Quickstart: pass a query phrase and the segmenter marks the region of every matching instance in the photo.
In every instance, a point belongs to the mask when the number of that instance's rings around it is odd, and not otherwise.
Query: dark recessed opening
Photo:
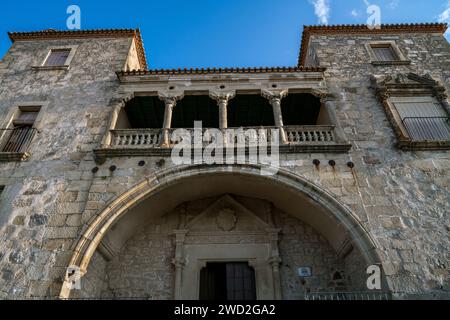
[[[201,270],[200,275],[200,300],[256,300],[256,285],[254,269],[244,262],[229,262],[225,263],[207,263],[206,267]]]
[[[232,128],[241,127],[264,126],[274,126],[274,120],[272,107],[267,99],[258,94],[239,94],[228,103],[228,127]]]
[[[124,123],[123,127],[136,128],[162,128],[163,124],[164,112],[165,107],[163,102],[158,97],[154,96],[150,96],[146,97],[137,97],[131,100],[126,104],[125,109],[129,124]]]
[[[320,99],[316,97],[311,94],[297,94],[288,94],[282,101],[281,105],[284,125],[286,126],[307,125],[314,125],[318,124],[319,116],[321,105]]]
[[[202,121],[202,127],[207,128],[219,128],[219,116],[218,107],[216,101],[205,95],[193,95],[191,96],[186,96],[181,100],[177,102],[177,104],[173,110],[172,124],[171,128],[194,128],[194,121]]]

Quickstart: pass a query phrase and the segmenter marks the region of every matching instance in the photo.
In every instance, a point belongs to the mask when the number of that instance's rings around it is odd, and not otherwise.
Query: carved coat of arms
[[[224,231],[230,231],[234,229],[236,225],[237,219],[236,211],[234,209],[228,208],[222,208],[217,215],[216,220],[216,221],[218,228]]]

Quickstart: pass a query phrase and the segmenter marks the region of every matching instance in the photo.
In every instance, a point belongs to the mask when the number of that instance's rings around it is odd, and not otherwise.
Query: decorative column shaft
[[[169,130],[171,129],[172,121],[173,108],[176,106],[177,101],[183,98],[183,95],[171,95],[159,94],[159,98],[165,103],[165,109],[162,132],[162,138],[161,145],[166,147],[170,147]]]
[[[274,91],[262,90],[261,94],[264,98],[268,99],[272,107],[273,111],[275,125],[280,131],[280,137],[283,144],[287,143],[286,133],[285,135],[282,113],[281,106],[281,100],[288,95],[288,90],[278,91]]]
[[[231,99],[235,97],[235,92],[220,93],[210,92],[210,97],[217,102],[219,109],[219,127],[220,129],[224,129],[228,128],[227,115],[227,109],[228,103]]]
[[[113,111],[111,112],[108,124],[107,130],[102,142],[102,148],[107,148],[111,146],[112,140],[112,135],[111,130],[115,129],[119,114],[122,108],[122,104],[114,107]]]
[[[187,230],[175,230],[175,244],[176,242],[175,256],[173,260],[173,263],[175,267],[175,277],[174,300],[180,300],[183,298],[181,293],[182,285],[182,274],[185,263],[184,250],[184,244],[187,232]]]
[[[281,229],[275,228],[269,228],[267,230],[270,241],[270,255],[268,261],[271,266],[272,270],[273,281],[274,297],[275,300],[281,300],[282,298],[281,278],[280,273],[280,267],[281,259],[279,253],[278,245],[279,235]]]
[[[342,143],[347,141],[344,133],[341,126],[340,126],[335,107],[333,95],[326,92],[316,90],[311,93],[320,99],[321,102],[331,123],[335,126],[334,131],[336,142]]]

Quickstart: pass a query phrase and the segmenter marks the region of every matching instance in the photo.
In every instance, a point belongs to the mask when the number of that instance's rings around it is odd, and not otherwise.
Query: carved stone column
[[[173,109],[176,105],[177,101],[182,99],[184,96],[183,94],[179,94],[167,95],[163,93],[160,93],[159,96],[160,100],[162,100],[165,104],[165,110],[163,123],[161,145],[167,147],[170,145],[169,136],[169,131],[171,127],[172,121],[172,117]]]
[[[335,126],[334,131],[336,142],[342,143],[347,141],[344,133],[338,119],[335,106],[335,97],[327,92],[317,90],[313,90],[312,94],[319,98],[326,112],[331,123]]]
[[[227,107],[229,100],[233,99],[235,96],[235,92],[219,93],[214,92],[210,92],[209,94],[212,99],[216,100],[219,108],[219,127],[220,129],[224,129],[228,128],[227,117]]]
[[[114,107],[114,108],[110,115],[106,132],[102,142],[102,148],[109,148],[112,142],[112,135],[111,131],[115,128],[118,118],[120,112],[123,106],[122,104]]]
[[[278,247],[279,233],[282,229],[275,228],[271,228],[267,230],[269,236],[270,254],[268,261],[272,268],[273,279],[274,297],[275,300],[282,300],[281,278],[280,273],[280,268],[281,260]]]
[[[264,98],[268,99],[271,105],[273,110],[275,126],[280,130],[281,143],[286,144],[287,142],[286,136],[285,132],[283,128],[284,127],[281,106],[281,100],[288,95],[288,90],[279,90],[275,91],[263,90],[262,89],[261,94]]]
[[[173,260],[173,263],[175,267],[175,275],[174,296],[174,300],[178,300],[182,299],[181,293],[182,283],[182,277],[183,269],[185,265],[184,248],[184,244],[186,236],[188,230],[175,230],[175,244],[176,242],[175,256]]]

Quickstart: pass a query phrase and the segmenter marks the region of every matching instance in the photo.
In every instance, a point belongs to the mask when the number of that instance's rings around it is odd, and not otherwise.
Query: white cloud
[[[445,22],[450,22],[450,1],[448,1],[446,9],[438,16],[438,21],[442,23]],[[450,36],[450,28],[446,30],[446,35]]]
[[[359,12],[355,9],[354,8],[351,12],[351,15],[354,17],[358,17],[359,16]]]
[[[328,20],[330,16],[331,9],[330,7],[329,0],[310,0],[314,7],[316,16],[318,17],[319,23],[326,24],[328,24]]]
[[[388,5],[388,8],[392,10],[396,9],[397,8],[399,4],[399,0],[391,0]]]
[[[449,20],[450,16],[450,2],[448,8],[441,13],[438,18],[439,22],[445,22]]]

